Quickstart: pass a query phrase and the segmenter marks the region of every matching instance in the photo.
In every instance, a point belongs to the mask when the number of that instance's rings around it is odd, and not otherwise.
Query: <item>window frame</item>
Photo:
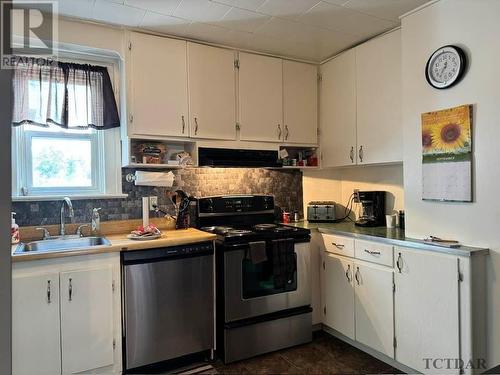
[[[76,139],[91,139],[92,155],[92,187],[36,188],[30,186],[32,182],[31,153],[31,139],[35,136],[62,138],[59,131],[48,132],[40,128],[40,130],[25,130],[23,125],[12,129],[12,201],[35,200],[52,200],[67,196],[74,198],[106,198],[113,197],[122,198],[128,195],[122,193],[121,168],[121,128],[117,128],[105,130],[93,130],[92,132],[79,134],[75,132],[64,133],[64,137],[70,137]],[[107,67],[113,87],[118,108],[120,108],[120,98],[119,77],[124,73],[120,71],[121,64],[119,60],[104,56],[81,54],[70,52],[60,52],[59,57],[60,61],[99,65]]]

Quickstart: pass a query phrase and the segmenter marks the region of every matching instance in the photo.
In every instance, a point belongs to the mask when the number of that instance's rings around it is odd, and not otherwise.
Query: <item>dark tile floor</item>
[[[256,357],[227,365],[217,362],[214,366],[216,370],[212,373],[227,374],[400,374],[400,371],[353,347],[323,332],[316,332],[312,343],[307,344]]]

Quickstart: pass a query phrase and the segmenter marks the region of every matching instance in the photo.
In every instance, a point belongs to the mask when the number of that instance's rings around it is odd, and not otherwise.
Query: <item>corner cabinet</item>
[[[472,374],[484,371],[480,365],[486,354],[485,300],[485,268],[487,251],[472,252],[469,256],[440,252],[430,249],[416,249],[394,246],[383,243],[327,234],[322,234],[324,245],[322,275],[323,324],[328,332],[404,371],[441,374]],[[338,249],[350,249],[353,241],[355,249],[340,256]]]
[[[368,164],[398,162],[403,161],[403,144],[401,108],[401,87],[402,83],[401,74],[401,31],[397,30],[369,41],[355,48],[356,58],[357,139],[358,164]]]
[[[320,141],[322,153],[322,168],[356,165],[357,161],[356,124],[356,81],[355,54],[354,50],[348,50],[321,66],[320,107]]]
[[[283,122],[284,126],[283,141],[287,143],[317,144],[318,140],[318,68],[314,65],[287,60],[283,60]]]
[[[339,55],[321,66],[320,105],[320,134],[322,149],[322,167],[340,167],[356,165],[402,162],[401,85],[401,30],[395,30],[358,46]]]
[[[189,97],[191,137],[198,138],[225,140],[235,140],[237,131],[236,116],[236,84],[235,51],[188,42],[188,55]]]
[[[170,136],[189,137],[187,68],[186,41],[177,40],[131,32],[129,46],[129,95],[128,99],[129,107],[129,136],[155,136],[166,137]]]
[[[13,272],[12,306],[13,314],[12,330],[13,358],[13,375],[45,374],[49,375],[88,372],[95,374],[121,374],[121,308],[120,285],[120,262],[119,253],[104,254],[13,263]]]

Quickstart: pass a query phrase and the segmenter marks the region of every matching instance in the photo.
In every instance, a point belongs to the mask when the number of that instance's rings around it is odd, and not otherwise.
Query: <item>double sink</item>
[[[53,239],[48,239],[19,244],[13,254],[24,254],[28,252],[53,252],[75,250],[85,248],[89,248],[101,246],[110,246],[111,242],[104,237],[78,237],[69,236]]]

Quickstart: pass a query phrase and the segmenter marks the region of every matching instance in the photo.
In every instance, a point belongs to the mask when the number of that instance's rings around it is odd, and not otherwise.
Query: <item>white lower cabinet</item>
[[[416,371],[428,374],[461,374],[481,373],[485,370],[486,344],[485,280],[487,251],[473,252],[469,255],[437,252],[432,250],[396,247],[378,242],[354,239],[335,235],[335,243],[345,244],[354,241],[354,257],[332,254],[337,248],[328,246],[332,241],[333,235],[322,234],[324,243],[322,282],[323,324],[337,332],[350,339],[350,343],[363,349],[397,367],[410,372]]]
[[[46,375],[86,373],[99,374],[121,374],[121,308],[120,285],[120,264],[119,253],[21,262],[14,263],[13,272],[13,326],[13,375],[48,374]]]
[[[12,287],[12,373],[16,375],[53,375],[61,372],[60,338],[59,289],[59,273],[46,273],[18,276],[14,273]]]
[[[394,357],[394,316],[393,309],[394,305],[393,294],[393,270],[390,268],[358,262],[354,262],[354,271],[355,309],[354,307],[356,332],[355,337],[357,341],[382,353],[390,357]]]
[[[60,274],[61,296],[60,302],[61,308],[61,330],[62,370],[63,374],[71,374],[103,367],[113,365],[114,361],[113,354],[113,300],[112,295],[113,275],[111,266],[107,265],[101,268],[64,272]]]
[[[395,274],[396,291],[395,320],[397,340],[396,360],[412,368],[425,373],[460,373],[458,368],[436,368],[426,362],[444,358],[456,359],[460,358],[459,292],[458,267],[458,257],[400,248],[395,252],[398,268]]]
[[[341,257],[325,252],[323,266],[324,270],[323,275],[323,291],[322,295],[324,315],[323,323],[331,328],[352,339],[355,339],[355,317],[354,313],[355,305],[355,300],[353,280],[353,262],[347,258]]]

